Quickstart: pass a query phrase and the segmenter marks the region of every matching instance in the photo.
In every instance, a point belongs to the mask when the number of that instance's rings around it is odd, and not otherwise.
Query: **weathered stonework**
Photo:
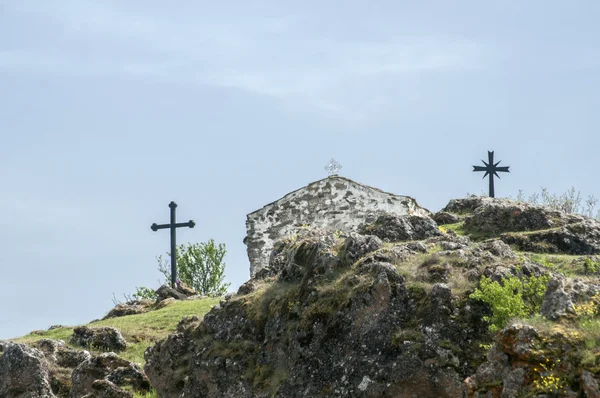
[[[391,194],[378,189],[363,185],[346,178],[335,175],[312,183],[305,187],[287,194],[282,198],[248,215],[246,223],[247,235],[243,242],[247,245],[251,276],[267,265],[275,242],[293,233],[295,229],[303,225],[332,230],[353,231],[373,213],[386,212],[401,215],[413,214],[427,216],[431,213],[417,204],[416,200],[410,197]]]

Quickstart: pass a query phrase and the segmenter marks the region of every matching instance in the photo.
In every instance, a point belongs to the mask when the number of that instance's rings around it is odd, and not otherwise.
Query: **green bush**
[[[136,287],[136,291],[133,295],[134,300],[145,300],[143,299],[155,300],[157,297],[156,291],[150,288],[145,287],[141,286],[143,287]]]
[[[592,259],[588,257],[588,258],[585,259],[584,264],[585,273],[588,274],[597,274],[600,270],[600,263],[592,260]]]
[[[508,278],[504,278],[501,283],[494,281],[487,277],[483,276],[480,281],[480,286],[469,296],[474,299],[483,301],[489,305],[492,311],[492,316],[484,316],[483,319],[490,323],[489,330],[495,332],[505,327],[510,318],[517,317],[524,317],[539,312],[549,277],[548,276],[532,277],[522,280],[518,277],[514,276]]]
[[[480,287],[475,289],[475,292],[470,295],[471,298],[486,302],[490,307],[492,311],[492,317],[484,316],[483,318],[486,322],[490,322],[489,330],[495,332],[503,328],[511,317],[521,317],[527,315],[527,313],[522,295],[522,285],[520,280],[515,277],[508,278],[503,280],[503,284],[491,280],[490,278],[483,276],[480,281]]]
[[[230,283],[224,283],[224,278],[225,264],[223,261],[226,251],[225,244],[216,245],[212,239],[205,243],[181,244],[176,249],[176,257],[178,272],[177,274],[179,279],[200,294],[211,296],[220,296],[227,292]],[[159,270],[166,278],[166,283],[170,285],[171,277],[170,260],[158,255]],[[166,253],[169,258],[171,253]]]
[[[523,281],[523,296],[526,307],[530,315],[539,313],[550,277],[549,275],[543,275],[539,277],[530,277]]]

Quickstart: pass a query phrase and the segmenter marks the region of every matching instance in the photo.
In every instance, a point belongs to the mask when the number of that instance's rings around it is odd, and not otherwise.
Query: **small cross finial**
[[[331,177],[331,175],[336,175],[339,170],[341,170],[342,166],[340,163],[335,160],[336,159],[331,158],[327,164],[326,163],[325,169]]]

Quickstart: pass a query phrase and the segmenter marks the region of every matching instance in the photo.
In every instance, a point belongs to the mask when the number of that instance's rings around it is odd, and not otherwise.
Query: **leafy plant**
[[[543,275],[539,277],[532,276],[521,282],[523,285],[523,296],[527,310],[528,310],[530,315],[539,313],[550,277],[549,275]]]
[[[489,331],[494,332],[501,330],[511,317],[522,317],[527,315],[527,313],[522,295],[522,285],[520,280],[515,277],[508,278],[503,280],[503,284],[491,280],[490,278],[483,276],[480,281],[480,287],[476,289],[469,297],[486,302],[491,308],[492,312],[492,316],[484,316],[483,320],[490,322]]]
[[[480,281],[480,285],[469,297],[486,302],[490,307],[492,311],[492,316],[484,316],[483,319],[490,323],[489,330],[493,332],[499,331],[507,324],[508,320],[514,317],[524,317],[539,312],[540,308],[549,278],[548,276],[532,277],[522,280],[516,276],[512,276],[508,278],[504,278],[501,283],[494,281],[487,277],[483,276]]]
[[[585,273],[588,274],[597,274],[600,270],[600,262],[593,261],[593,260],[589,257],[585,259],[584,264]]]
[[[145,300],[143,299],[155,300],[157,297],[156,291],[150,288],[148,288],[143,286],[141,287],[136,287],[136,291],[133,295],[134,300]]]
[[[178,269],[178,275],[179,279],[202,295],[215,296],[223,295],[227,290],[231,283],[224,283],[224,273],[226,265],[223,261],[226,251],[225,244],[216,245],[212,238],[208,242],[184,244],[178,245],[176,249],[176,258]],[[167,283],[171,280],[171,276],[170,261],[161,255],[157,257],[159,265],[159,271],[165,276]],[[166,256],[170,256],[169,252]]]

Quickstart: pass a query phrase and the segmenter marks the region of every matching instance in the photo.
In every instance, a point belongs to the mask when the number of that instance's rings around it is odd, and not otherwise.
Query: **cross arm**
[[[497,167],[496,166],[495,171],[505,172],[509,172],[509,167],[511,166],[506,166],[502,167]]]
[[[474,171],[487,171],[487,167],[479,166],[473,166],[474,168],[473,172]]]
[[[195,224],[196,223],[192,220],[188,221],[190,222],[171,224],[163,224],[157,225],[159,224],[153,223],[150,228],[154,231],[156,231],[160,229],[164,229],[174,227],[174,228],[185,227],[194,228]]]

